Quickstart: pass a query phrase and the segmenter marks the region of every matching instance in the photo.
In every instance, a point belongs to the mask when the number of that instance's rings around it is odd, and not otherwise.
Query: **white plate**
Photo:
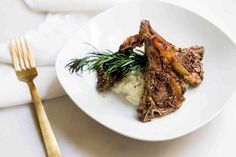
[[[201,127],[215,117],[223,108],[236,87],[236,58],[235,47],[231,40],[220,30],[208,21],[197,15],[189,11],[179,7],[161,2],[139,0],[141,1],[133,1],[111,9],[102,13],[94,18],[75,34],[62,50],[57,60],[56,67],[58,78],[67,93],[74,102],[88,115],[98,122],[116,132],[129,137],[141,140],[152,141],[160,141],[172,139],[185,135]],[[155,119],[147,123],[143,123],[137,120],[137,115],[136,108],[132,106],[126,101],[108,92],[108,94],[99,94],[96,90],[96,73],[84,73],[81,78],[75,74],[71,75],[64,66],[73,58],[77,58],[84,57],[91,48],[83,42],[90,43],[100,50],[108,49],[113,51],[117,50],[119,45],[129,36],[138,32],[141,19],[148,19],[155,30],[172,43],[180,47],[187,47],[195,44],[204,45],[206,51],[204,58],[205,79],[199,87],[192,89],[188,89],[185,95],[186,100],[178,111],[163,117]]]

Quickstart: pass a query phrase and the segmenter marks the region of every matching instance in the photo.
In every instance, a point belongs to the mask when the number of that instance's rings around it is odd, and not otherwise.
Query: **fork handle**
[[[54,134],[48,119],[44,108],[40,97],[37,89],[34,83],[33,82],[29,82],[28,84],[31,94],[35,107],[35,108],[41,131],[47,153],[47,156],[50,157],[60,157],[62,156]]]

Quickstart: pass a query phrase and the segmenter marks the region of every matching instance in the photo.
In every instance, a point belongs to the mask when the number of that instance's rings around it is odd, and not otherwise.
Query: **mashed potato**
[[[114,84],[112,91],[119,94],[124,94],[126,97],[126,99],[136,106],[138,105],[140,101],[144,91],[144,75],[140,72],[135,72],[137,73],[132,73],[122,78],[122,80]]]

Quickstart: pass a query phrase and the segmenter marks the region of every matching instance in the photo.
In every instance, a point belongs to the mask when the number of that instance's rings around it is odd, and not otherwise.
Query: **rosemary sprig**
[[[143,52],[139,50],[139,51],[128,50],[127,52],[123,53],[114,53],[110,51],[99,52],[97,50],[94,52],[89,53],[86,57],[79,59],[73,59],[66,65],[71,73],[81,73],[86,70],[91,71],[97,71],[102,68],[104,69],[105,75],[110,76],[114,74],[118,74],[123,76],[126,75],[131,72],[136,71],[142,70],[145,67],[146,63],[146,58]]]

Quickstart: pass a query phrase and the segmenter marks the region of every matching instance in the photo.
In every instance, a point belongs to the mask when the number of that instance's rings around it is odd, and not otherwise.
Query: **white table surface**
[[[144,157],[226,157],[236,157],[236,107],[234,102],[236,102],[236,93],[223,112],[214,120],[202,128],[186,136],[175,140],[164,142],[143,142],[127,138],[111,131],[97,123],[86,115],[66,96],[44,102],[48,116],[62,151],[64,157]],[[0,109],[0,157],[44,157],[45,153],[31,104],[26,104],[20,106]],[[43,20],[45,15],[31,12],[24,4],[21,0],[0,0],[0,42],[12,37],[19,35],[36,26]],[[189,1],[185,0],[179,0],[178,4],[189,8],[203,14],[208,13],[208,18],[212,20],[220,26],[236,41],[236,31],[232,31],[236,26],[236,13],[234,19],[230,19],[236,11],[232,9],[232,5],[236,6],[234,2],[230,0],[225,1],[216,0],[213,6],[211,0],[203,1],[199,1],[193,0]],[[225,10],[221,14],[217,8]],[[214,15],[220,15],[222,18],[218,18]],[[27,21],[22,22],[23,16]],[[235,23],[234,26],[228,24]],[[167,0],[175,3],[173,0]],[[225,8],[231,6],[231,9]],[[198,7],[194,4],[198,3]],[[222,23],[221,19],[225,21]]]

